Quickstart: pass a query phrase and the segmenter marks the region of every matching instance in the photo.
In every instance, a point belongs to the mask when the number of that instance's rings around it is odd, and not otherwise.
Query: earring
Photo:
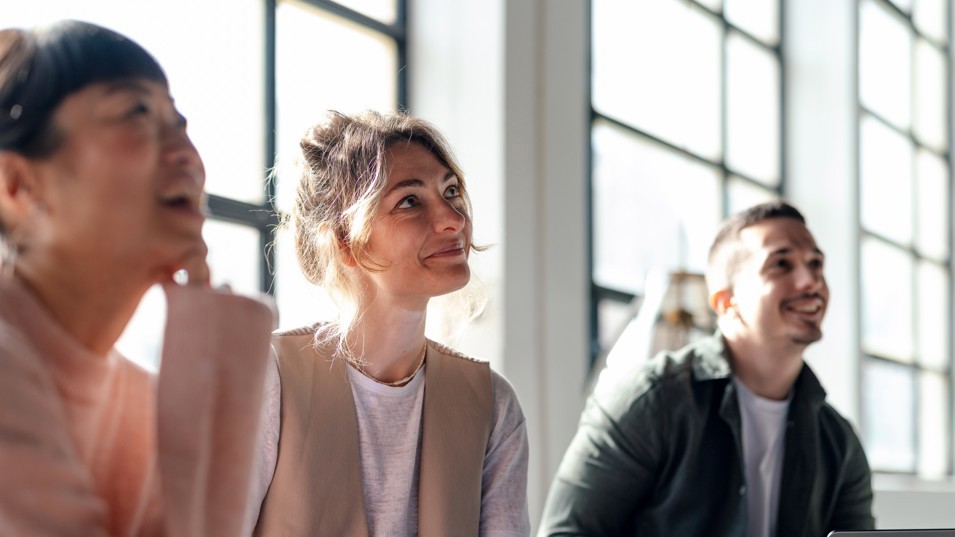
[[[8,279],[12,278],[18,254],[18,247],[8,237],[2,237],[0,240],[0,278]]]

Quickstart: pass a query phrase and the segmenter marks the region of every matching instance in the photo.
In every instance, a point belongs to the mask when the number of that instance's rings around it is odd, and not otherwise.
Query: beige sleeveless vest
[[[357,418],[345,362],[332,359],[332,348],[314,346],[314,326],[276,335],[272,342],[278,357],[281,385],[281,423],[276,470],[261,510],[255,536],[298,536],[367,537],[368,533],[361,480]],[[493,424],[493,399],[489,364],[472,360],[429,340],[426,357],[418,515],[418,536],[425,537],[476,536],[479,528],[484,454]]]

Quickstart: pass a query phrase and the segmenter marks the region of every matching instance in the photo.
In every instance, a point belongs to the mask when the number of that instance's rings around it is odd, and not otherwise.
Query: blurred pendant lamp
[[[649,271],[642,296],[634,300],[635,313],[620,333],[604,359],[595,364],[594,372],[600,371],[598,385],[612,383],[614,378],[621,378],[620,372],[639,367],[654,355],[663,350],[676,350],[702,337],[712,334],[716,328],[716,318],[708,303],[708,294],[704,275],[685,271]]]

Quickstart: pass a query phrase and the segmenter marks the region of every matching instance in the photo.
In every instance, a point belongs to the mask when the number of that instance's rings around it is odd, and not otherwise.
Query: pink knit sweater
[[[247,498],[264,374],[273,320],[271,309],[259,301],[204,289],[173,287],[167,289],[168,319],[159,379],[114,352],[106,358],[90,353],[69,335],[27,288],[13,278],[0,278],[0,535],[75,536],[175,535],[179,536],[240,535]]]

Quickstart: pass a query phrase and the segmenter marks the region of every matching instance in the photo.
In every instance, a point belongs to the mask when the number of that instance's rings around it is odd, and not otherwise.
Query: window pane
[[[721,0],[699,0],[699,3],[704,6],[715,11],[722,9],[723,1]]]
[[[263,254],[260,245],[260,234],[257,229],[247,226],[210,219],[205,222],[203,229],[203,235],[208,247],[207,259],[210,270],[212,285],[217,286],[227,284],[237,293],[251,295],[260,293],[261,269]]]
[[[904,366],[870,359],[865,362],[863,373],[863,397],[862,412],[864,427],[865,451],[873,470],[911,472],[915,470],[914,427],[914,386],[913,370]]]
[[[264,199],[265,162],[261,139],[263,128],[263,53],[264,49],[262,7],[257,0],[194,2],[187,0],[174,0],[152,3],[105,0],[78,2],[67,0],[52,0],[43,2],[10,2],[3,8],[3,26],[14,25],[32,26],[66,18],[77,18],[105,26],[127,35],[153,54],[166,71],[177,106],[189,121],[189,134],[203,159],[207,175],[206,190],[211,193],[257,203]],[[228,24],[221,24],[224,12],[228,13]],[[175,38],[170,38],[170,28],[175,28]]]
[[[936,373],[922,372],[919,377],[919,395],[920,399],[919,426],[919,465],[918,472],[921,477],[938,479],[944,477],[948,469],[949,432],[948,393],[947,377]]]
[[[920,364],[942,370],[948,366],[949,323],[948,305],[951,295],[949,291],[948,274],[944,267],[930,262],[923,261],[918,264],[918,316],[917,320]]]
[[[912,296],[912,261],[906,252],[866,236],[862,241],[861,256],[862,286],[862,326],[863,346],[866,352],[907,362],[912,362],[913,347],[912,318],[913,313]]]
[[[351,114],[366,109],[394,112],[397,98],[396,87],[396,46],[393,40],[323,11],[296,2],[283,2],[278,5],[276,20],[276,52],[277,131],[278,157],[277,202],[281,210],[289,210],[297,181],[292,164],[300,153],[298,142],[305,130],[325,116],[325,111],[332,109]],[[324,54],[320,51],[348,51],[348,54]]]
[[[397,17],[397,0],[336,0],[337,3],[387,24],[395,24]]]
[[[311,283],[303,276],[296,257],[292,232],[283,228],[277,232],[274,246],[276,255],[276,302],[279,313],[278,327],[282,329],[290,329],[308,325],[320,321],[333,320],[336,308],[329,295],[321,288]]]
[[[948,15],[948,0],[915,0],[913,12],[913,20],[917,28],[929,37],[942,44],[947,43],[947,32],[946,23]]]
[[[593,3],[593,29],[592,78],[594,107],[602,113],[709,158],[718,159],[721,155],[720,129],[721,89],[721,28],[718,19],[687,3],[675,0],[655,0],[638,2],[619,2],[597,1]]]
[[[745,209],[757,204],[778,198],[779,196],[775,191],[760,187],[738,177],[732,176],[728,178],[728,206],[727,210],[728,214],[734,214]]]
[[[708,247],[719,220],[718,170],[687,159],[645,138],[629,134],[598,121],[593,128],[594,160],[593,178],[594,228],[594,280],[600,285],[637,294],[641,291],[647,271],[652,268],[703,271]]]
[[[115,347],[121,354],[149,371],[157,372],[160,364],[162,344],[166,320],[166,306],[165,295],[161,286],[155,285],[148,290],[132,318],[126,327]]]
[[[945,161],[925,150],[919,150],[917,157],[917,221],[916,246],[920,254],[932,257],[942,262],[948,255],[949,251],[948,233],[949,229],[948,204],[949,192],[948,183],[949,171]]]
[[[779,182],[779,119],[780,115],[779,66],[775,56],[754,45],[748,40],[733,32],[727,37],[727,133],[727,164],[732,169],[759,180],[768,186],[777,186]]]
[[[603,350],[607,351],[617,342],[624,330],[636,314],[636,308],[634,304],[619,301],[610,299],[603,299],[598,302],[599,332],[599,341]]]
[[[938,51],[935,47],[920,39],[916,42],[915,75],[915,95],[914,106],[915,110],[914,127],[915,134],[921,142],[939,151],[945,151],[947,142],[946,129],[947,124],[946,101],[945,56]]]
[[[728,21],[736,25],[769,45],[775,45],[778,41],[779,4],[778,0],[726,0],[724,13]]]
[[[900,128],[907,129],[911,122],[911,36],[903,20],[890,12],[873,0],[863,0],[860,7],[860,49],[859,53],[860,85],[860,96],[862,103]]]
[[[912,146],[908,140],[870,116],[865,116],[862,121],[860,137],[861,161],[861,207],[862,225],[868,230],[904,244],[910,244],[912,237]]]
[[[913,3],[913,2],[918,0],[887,0],[894,4],[898,7],[905,12],[911,12]]]

